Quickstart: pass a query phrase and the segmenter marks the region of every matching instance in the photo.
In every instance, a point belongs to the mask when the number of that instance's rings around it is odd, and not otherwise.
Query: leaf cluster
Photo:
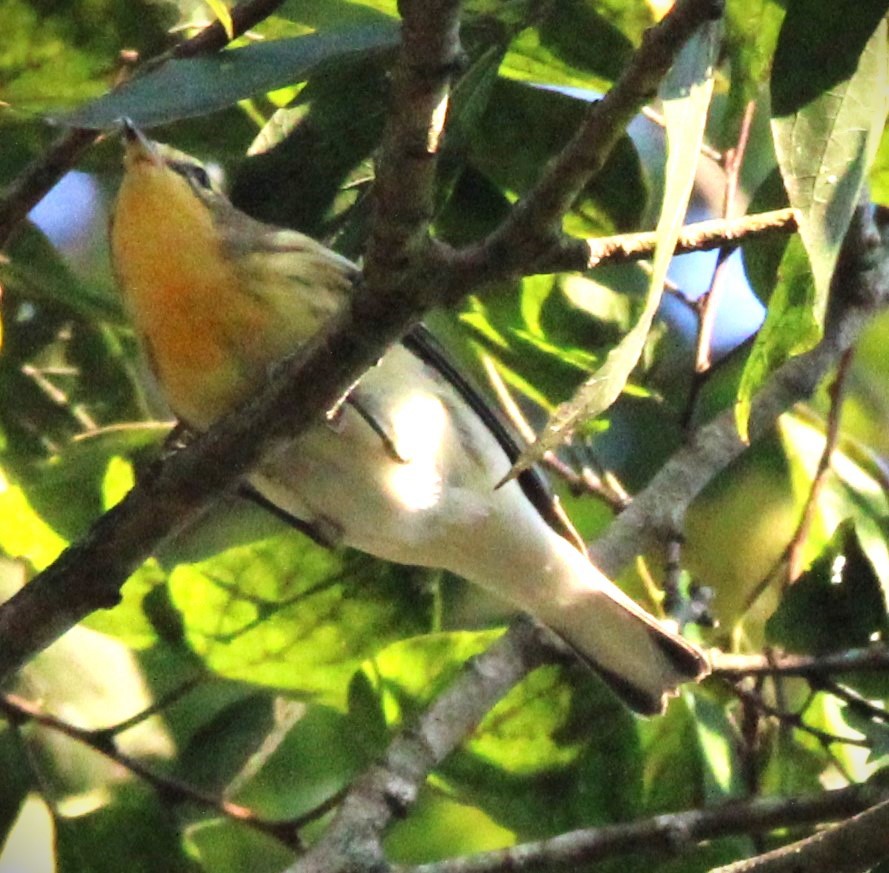
[[[192,871],[281,870],[323,832],[343,793],[499,633],[506,610],[449,576],[324,549],[237,497],[227,495],[160,548],[127,582],[120,605],[95,615],[25,667],[11,692],[40,703],[41,719],[3,698],[0,869]],[[785,361],[814,347],[824,335],[844,237],[864,190],[878,207],[889,207],[886,2],[728,0],[722,28],[691,45],[704,55],[675,71],[645,120],[634,121],[564,215],[559,229],[572,241],[657,230],[659,248],[651,268],[635,260],[505,279],[429,320],[476,379],[512,396],[536,430],[561,406],[574,426],[554,465],[563,502],[589,541],[710,418],[733,407],[743,434],[757,393]],[[151,59],[198,26],[222,4],[15,0],[0,11],[8,38],[0,54],[0,178],[11,182],[46,151],[52,125],[105,130],[124,115],[217,167],[236,205],[264,220],[302,230],[357,258],[364,249],[400,31],[396,4],[385,0],[289,0],[220,53],[131,67],[123,51]],[[391,863],[420,864],[740,798],[783,797],[878,777],[889,747],[886,674],[874,671],[729,683],[717,677],[682,694],[661,719],[638,721],[580,666],[555,662],[533,672],[494,706],[465,743],[425,780],[415,806],[385,834],[384,854]],[[886,450],[886,316],[875,320],[835,383],[789,414],[713,481],[681,518],[681,572],[647,553],[618,580],[653,612],[668,606],[679,619],[710,617],[687,630],[706,646],[748,656],[770,649],[820,657],[889,644]],[[162,451],[171,418],[151,389],[106,264],[104,229],[120,151],[110,136],[85,157],[75,194],[60,194],[15,230],[0,261],[0,586],[4,600],[116,503]],[[431,233],[453,247],[480,245],[536,186],[599,96],[613,87],[656,18],[655,5],[637,0],[467,2],[445,138],[438,165]],[[667,264],[683,218],[781,208],[795,208],[799,233],[724,240],[717,264],[704,253]],[[801,835],[779,827],[764,834],[740,831],[683,850],[662,869],[704,871]],[[612,398],[592,421],[574,389],[601,381],[608,360]],[[652,862],[638,852],[597,866],[633,871]],[[720,309],[715,340],[702,340],[709,305]],[[763,322],[748,338],[731,328]]]

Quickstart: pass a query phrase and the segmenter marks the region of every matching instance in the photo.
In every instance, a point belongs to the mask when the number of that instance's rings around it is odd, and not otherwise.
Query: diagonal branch
[[[746,677],[777,676],[793,676],[816,680],[839,673],[880,672],[889,670],[889,648],[881,646],[863,649],[852,649],[835,654],[814,656],[786,654],[781,656],[720,654],[713,659],[713,674],[734,682]]]
[[[717,0],[679,0],[660,23],[645,32],[641,45],[616,83],[601,99],[592,104],[582,125],[559,155],[552,161],[535,187],[519,202],[506,220],[482,242],[461,252],[456,260],[456,295],[460,296],[467,280],[475,284],[497,280],[527,270],[529,263],[536,272],[538,261],[546,263],[561,244],[561,220],[588,181],[604,166],[612,150],[632,120],[652,98],[683,46],[701,24],[722,15],[722,3]]]
[[[812,796],[757,798],[741,802],[733,802],[711,808],[659,815],[634,822],[572,831],[555,837],[499,850],[400,869],[400,873],[519,873],[532,870],[572,869],[619,856],[636,853],[655,853],[660,856],[673,856],[690,849],[700,842],[727,836],[771,831],[780,828],[808,825],[837,820],[863,811],[880,809],[888,793],[874,786],[862,785],[828,791]],[[830,866],[811,869],[834,870]]]
[[[156,468],[109,512],[97,520],[85,538],[68,548],[58,559],[0,608],[0,681],[92,611],[117,604],[123,582],[149,556],[156,544],[196,516],[205,504],[231,486],[278,440],[297,436],[322,416],[426,310],[438,294],[467,292],[482,274],[463,273],[445,257],[446,247],[430,244],[424,222],[435,164],[435,137],[440,125],[445,80],[455,61],[458,8],[452,0],[436,0],[427,4],[416,1],[405,4],[404,40],[394,80],[401,83],[397,94],[417,97],[393,105],[392,114],[425,112],[424,117],[389,121],[385,149],[413,155],[417,165],[396,179],[397,162],[383,154],[376,219],[381,225],[368,252],[367,281],[350,303],[324,330],[279,366],[264,391]],[[615,85],[622,97],[607,104],[611,109],[571,142],[533,202],[561,203],[580,178],[568,170],[569,159],[579,159],[579,142],[591,147],[619,136],[618,126],[628,119],[665,73],[668,64],[698,22],[714,13],[711,0],[681,0],[640,48],[624,84]],[[638,58],[653,50],[656,65],[650,70]],[[421,154],[414,154],[419,131],[425,132]],[[406,187],[402,197],[389,196],[397,184]],[[584,180],[597,165],[586,158]],[[533,227],[523,220],[513,226],[529,232]],[[536,253],[528,251],[524,263],[529,267]],[[550,215],[539,207],[531,213]]]
[[[889,846],[886,835],[889,828],[889,800],[885,800],[844,822],[805,839],[765,854],[714,869],[711,873],[820,873],[825,870],[834,873],[865,873],[889,857]]]
[[[538,262],[536,267],[542,273],[555,272],[584,271],[605,264],[615,264],[641,260],[653,257],[656,241],[656,232],[640,232],[586,239],[563,237],[545,259]],[[791,207],[727,219],[712,219],[689,224],[684,227],[677,241],[674,254],[678,255],[696,251],[706,251],[773,234],[790,234],[797,230],[795,212]]]
[[[404,815],[413,804],[429,772],[455,749],[473,730],[496,701],[533,669],[545,662],[552,652],[540,636],[536,626],[529,621],[517,621],[497,642],[465,665],[462,673],[430,706],[411,729],[402,731],[392,742],[381,761],[369,769],[351,785],[334,820],[321,838],[285,873],[334,873],[338,871],[379,870],[385,867],[381,843],[383,832],[393,818]]]

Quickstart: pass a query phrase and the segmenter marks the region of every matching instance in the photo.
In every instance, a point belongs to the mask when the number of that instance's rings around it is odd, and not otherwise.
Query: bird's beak
[[[125,163],[148,161],[156,165],[162,165],[162,160],[153,142],[128,118],[122,118],[121,127],[125,152]]]

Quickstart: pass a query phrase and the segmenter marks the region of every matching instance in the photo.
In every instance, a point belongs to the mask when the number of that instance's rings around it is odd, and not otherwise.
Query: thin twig
[[[733,691],[744,703],[758,708],[761,713],[775,720],[782,725],[808,734],[816,739],[826,747],[835,744],[844,744],[864,748],[870,748],[871,744],[866,740],[859,737],[835,734],[813,726],[804,721],[804,712],[808,704],[799,712],[789,712],[766,702],[760,695],[739,686],[734,686]]]
[[[886,835],[889,830],[889,800],[885,800],[841,823],[805,839],[760,856],[713,869],[710,873],[824,873],[863,873],[889,857]]]
[[[799,523],[785,551],[786,557],[786,582],[793,583],[800,575],[803,568],[803,550],[818,509],[820,497],[826,486],[831,466],[831,461],[839,440],[840,432],[840,420],[847,381],[854,355],[854,347],[846,350],[840,360],[835,377],[829,389],[830,405],[826,426],[825,443]]]
[[[686,429],[692,420],[698,397],[712,367],[712,348],[717,314],[724,289],[729,259],[737,248],[738,242],[728,240],[719,248],[717,259],[708,288],[697,301],[698,327],[695,348],[695,361],[690,390],[683,419]],[[746,107],[735,146],[724,153],[723,158],[725,182],[721,217],[726,221],[734,216],[741,167],[745,156],[756,105],[756,101],[749,101]]]
[[[208,793],[181,780],[154,772],[137,759],[119,749],[108,730],[92,730],[81,728],[44,711],[35,704],[17,695],[0,695],[0,707],[14,723],[31,722],[75,740],[119,765],[143,780],[169,800],[198,803],[256,830],[272,836],[295,851],[301,850],[302,846],[295,821],[270,821],[259,817],[248,808]],[[299,822],[306,822],[306,816],[301,816]],[[326,803],[321,814],[329,809]]]
[[[712,674],[735,682],[745,677],[774,676],[799,677],[816,680],[823,677],[849,673],[863,673],[889,671],[889,646],[876,646],[864,649],[852,649],[835,654],[815,656],[807,655],[783,655],[778,657],[761,655],[743,655],[715,653],[711,656]]]
[[[731,835],[771,831],[780,828],[805,826],[844,818],[875,806],[887,798],[888,792],[875,786],[857,785],[816,795],[781,798],[759,798],[727,804],[711,808],[659,815],[635,822],[572,831],[552,838],[523,844],[504,849],[414,866],[397,868],[397,873],[520,873],[524,871],[585,868],[595,862],[633,853],[651,853],[661,856],[672,856],[688,850],[703,841]]]

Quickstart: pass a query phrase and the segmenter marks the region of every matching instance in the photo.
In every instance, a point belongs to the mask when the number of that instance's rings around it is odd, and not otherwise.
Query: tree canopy
[[[889,539],[887,312],[889,297],[889,44],[884,0],[560,0],[402,0],[247,0],[231,8],[219,0],[5,0],[0,68],[0,389],[0,772],[0,869],[38,871],[354,871],[647,870],[806,870],[883,870],[888,794],[882,772],[889,745]],[[536,627],[457,578],[319,545],[237,494],[239,476],[274,438],[294,435],[329,408],[379,355],[422,317],[529,441],[523,462],[544,466],[597,564],[651,613],[672,621],[711,654],[713,676],[683,691],[663,716],[641,720]],[[314,341],[274,371],[264,394],[201,437],[179,432],[151,386],[107,264],[106,225],[120,171],[119,121],[123,117],[206,162],[239,208],[262,220],[306,232],[362,264],[364,278],[351,305]]]

